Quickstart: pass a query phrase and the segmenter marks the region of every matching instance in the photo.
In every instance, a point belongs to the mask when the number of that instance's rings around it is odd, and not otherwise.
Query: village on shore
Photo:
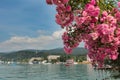
[[[49,57],[48,55],[46,59],[42,57],[33,57],[29,59],[26,61],[13,61],[15,60],[8,61],[4,61],[0,60],[0,64],[69,64],[67,65],[72,64],[89,64],[90,62],[90,60],[88,56],[83,56],[77,57],[73,56],[75,57],[69,57],[65,58],[64,56],[56,55],[49,55]]]

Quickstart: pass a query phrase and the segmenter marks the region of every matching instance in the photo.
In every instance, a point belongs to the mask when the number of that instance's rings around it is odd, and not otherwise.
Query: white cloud
[[[42,34],[44,35],[40,34],[40,35],[36,37],[22,36],[16,36],[16,35],[10,38],[10,39],[0,43],[0,52],[5,51],[12,51],[24,49],[49,49],[59,47],[63,47],[62,43],[61,36],[64,31],[65,30],[59,30],[52,33],[54,34],[51,35],[46,35]],[[41,32],[41,30],[38,31]]]
[[[64,30],[55,31],[52,36],[57,39],[60,39],[62,35],[65,30],[63,29]]]
[[[25,49],[40,49],[38,50],[45,49],[51,49],[61,47],[63,47],[63,43],[61,37],[63,33],[65,30],[60,30],[53,32],[53,34],[49,35],[40,34],[40,35],[36,37],[22,36],[12,35],[14,36],[10,38],[10,39],[0,43],[0,52],[4,52],[5,50],[5,52],[9,51],[13,51]],[[79,47],[83,47],[84,43],[82,42]],[[39,31],[41,32],[40,29]]]
[[[43,30],[38,30],[37,33],[41,34],[45,34],[47,32]]]

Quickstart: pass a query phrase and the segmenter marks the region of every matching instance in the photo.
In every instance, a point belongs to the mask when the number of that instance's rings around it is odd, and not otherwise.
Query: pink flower
[[[120,36],[120,28],[117,28],[116,31],[116,35],[119,36]]]
[[[93,17],[91,21],[91,23],[94,23],[98,21],[98,17]]]
[[[106,18],[108,22],[112,24],[116,24],[116,20],[113,16],[109,15],[106,17]]]
[[[102,24],[98,25],[97,29],[98,27],[98,32],[102,35],[108,34],[109,25],[107,24]]]
[[[120,2],[118,2],[118,7],[120,7]]]
[[[64,47],[64,52],[65,50],[66,54],[71,54],[72,52],[72,48]]]
[[[94,23],[90,23],[90,26],[89,26],[91,30],[95,29],[95,24]]]
[[[80,17],[76,16],[75,19],[76,23],[79,25],[80,25],[85,22],[86,18],[87,17]]]
[[[46,0],[46,3],[50,5],[54,4],[53,3],[52,0]]]
[[[83,17],[86,17],[87,16],[87,12],[85,11],[83,11],[82,14]]]
[[[85,8],[85,10],[90,16],[97,17],[98,16],[100,12],[100,8],[90,4],[87,4]]]
[[[118,54],[116,52],[115,54],[111,54],[110,57],[112,60],[116,60],[118,56]]]
[[[100,8],[98,7],[96,7],[94,11],[93,12],[92,14],[91,12],[91,16],[95,16],[95,17],[99,15],[100,11]]]
[[[62,4],[61,0],[53,0],[53,2],[54,4],[59,6],[60,5]]]
[[[59,14],[63,14],[67,12],[67,9],[65,5],[59,5],[61,6],[57,6],[56,9],[58,13]]]
[[[103,35],[109,35],[113,36],[114,34],[114,32],[116,28],[116,25],[115,27],[113,26],[109,26],[109,24],[99,24],[97,27],[98,32],[102,38],[103,37],[105,36]]]
[[[62,38],[64,41],[68,41],[69,37],[67,32],[64,32],[63,36],[62,34]]]
[[[114,45],[120,45],[120,42],[118,37],[116,38],[114,38]]]
[[[90,35],[94,41],[95,40],[99,37],[97,36],[99,36],[97,32],[92,32],[94,33],[90,33]]]
[[[68,3],[69,0],[53,0],[53,3],[58,6],[62,5],[60,4],[64,4]]]
[[[69,43],[64,41],[64,45],[67,47],[69,47]]]
[[[63,29],[65,26],[67,26],[73,21],[74,17],[72,13],[66,13],[68,14],[62,13],[64,14],[56,14],[56,23],[62,26]]]
[[[58,14],[56,14],[56,23],[60,25],[62,24],[62,20],[60,15]]]
[[[118,12],[115,14],[115,18],[119,21],[120,21],[120,12]]]
[[[66,11],[69,12],[71,11],[71,6],[69,5],[67,6],[66,7]]]
[[[91,12],[94,11],[95,7],[93,6],[95,5],[87,4],[85,8],[85,9],[87,12]]]
[[[61,1],[65,4],[69,2],[69,0],[63,0]]]
[[[104,43],[108,43],[112,42],[114,37],[109,35],[106,35],[102,36],[101,42]]]
[[[102,15],[106,17],[107,15],[108,17],[108,15],[107,11],[104,11],[103,10]]]
[[[70,48],[75,48],[79,46],[79,42],[78,42],[74,43],[74,45]]]
[[[95,5],[96,4],[96,0],[91,0],[90,3],[90,4]]]

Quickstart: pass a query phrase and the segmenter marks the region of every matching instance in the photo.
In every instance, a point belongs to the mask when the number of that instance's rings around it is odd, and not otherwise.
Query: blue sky
[[[55,10],[55,6],[51,6],[46,4],[45,0],[1,0],[0,3],[0,52],[8,51],[12,51],[26,49],[50,49],[54,48],[63,47],[62,41],[61,39],[61,35],[63,32],[63,31],[60,27],[60,26],[55,23],[55,16],[56,12]]]

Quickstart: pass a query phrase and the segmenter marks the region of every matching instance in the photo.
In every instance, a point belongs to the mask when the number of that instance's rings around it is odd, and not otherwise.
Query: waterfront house
[[[55,60],[56,60],[61,57],[59,56],[61,55],[50,55],[46,58],[48,58],[48,61]]]
[[[39,64],[41,61],[42,60],[44,59],[40,57],[33,57],[29,60],[29,64]]]

